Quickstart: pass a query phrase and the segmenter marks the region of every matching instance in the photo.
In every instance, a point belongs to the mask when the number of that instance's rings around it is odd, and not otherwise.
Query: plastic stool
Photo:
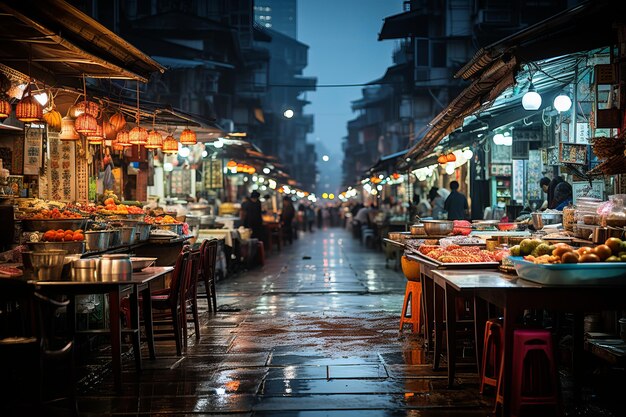
[[[400,332],[402,332],[405,323],[409,323],[412,324],[412,331],[415,333],[421,331],[421,295],[422,291],[421,282],[417,281],[407,281],[402,311],[400,321]],[[410,311],[410,317],[406,317],[407,316],[409,302],[411,306]]]
[[[373,240],[374,238],[374,230],[369,228],[362,228],[361,231],[362,237],[362,241],[361,243],[367,247],[368,245],[368,240]]]
[[[504,337],[500,320],[496,319],[491,319],[486,322],[484,337],[482,359],[481,364],[479,393],[483,394],[485,385],[491,386],[497,388],[500,375],[500,370],[502,357],[503,337]]]
[[[512,358],[512,371],[510,380],[511,386],[511,407],[510,416],[515,417],[520,415],[521,407],[529,405],[548,405],[559,409],[558,390],[558,378],[554,360],[552,339],[549,331],[543,330],[525,329],[514,331]],[[502,404],[501,384],[499,384],[496,404]]]

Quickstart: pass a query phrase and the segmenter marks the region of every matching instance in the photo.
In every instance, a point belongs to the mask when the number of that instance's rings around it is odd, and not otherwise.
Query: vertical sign
[[[210,159],[203,162],[203,179],[205,189],[223,189],[223,165],[221,159]]]
[[[40,168],[42,164],[42,149],[43,129],[30,126],[25,129],[24,164],[23,173],[25,175],[39,175]]]

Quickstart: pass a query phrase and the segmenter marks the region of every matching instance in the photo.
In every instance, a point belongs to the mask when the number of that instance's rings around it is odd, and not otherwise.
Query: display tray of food
[[[520,257],[511,257],[516,269],[518,276],[524,279],[535,282],[548,285],[614,285],[617,283],[625,284],[623,278],[626,277],[626,262],[617,262],[571,263],[535,263]]]
[[[26,232],[41,232],[49,230],[56,230],[60,229],[67,230],[72,230],[85,229],[89,220],[89,218],[77,216],[78,217],[64,218],[66,217],[56,218],[30,218],[22,219],[22,229]]]
[[[489,252],[477,246],[467,246],[451,245],[444,247],[437,245],[422,245],[413,253],[443,268],[497,268],[502,258],[503,254],[499,252]]]

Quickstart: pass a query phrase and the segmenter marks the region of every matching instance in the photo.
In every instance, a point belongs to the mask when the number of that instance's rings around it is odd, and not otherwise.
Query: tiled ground
[[[144,360],[144,371],[137,375],[131,359],[125,361],[123,393],[119,394],[113,391],[110,373],[95,378],[91,386],[82,383],[79,404],[81,415],[168,415],[289,416],[312,417],[488,416],[492,408],[493,396],[478,396],[477,377],[473,366],[462,367],[457,374],[458,388],[447,389],[445,368],[435,373],[416,336],[399,337],[398,329],[399,315],[404,293],[405,279],[401,273],[386,268],[382,254],[363,247],[342,229],[329,229],[303,235],[292,245],[269,257],[264,267],[233,276],[219,282],[217,287],[220,312],[214,316],[204,312],[200,340],[190,337],[188,350],[183,357],[176,357],[173,342],[158,342],[156,361]],[[580,415],[598,415],[583,409]]]

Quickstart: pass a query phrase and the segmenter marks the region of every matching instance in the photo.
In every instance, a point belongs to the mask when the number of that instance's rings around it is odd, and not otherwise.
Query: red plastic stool
[[[483,394],[485,385],[497,387],[500,374],[501,358],[502,360],[503,335],[501,323],[498,319],[491,319],[486,322],[485,328],[481,366],[480,377],[481,378],[479,392]]]
[[[558,410],[559,406],[558,393],[558,378],[554,360],[552,339],[549,331],[544,330],[525,329],[514,331],[512,358],[512,372],[510,380],[511,386],[511,408],[510,415],[514,417],[519,416],[522,406],[532,405],[536,406],[541,405],[553,406]],[[501,384],[499,384],[496,404],[502,404],[503,400],[501,393]]]
[[[407,281],[403,305],[400,322],[400,332],[402,332],[404,324],[408,323],[412,324],[412,330],[414,333],[420,331],[421,327],[421,295],[422,291],[421,282],[417,281]],[[409,302],[410,304],[410,317],[407,317]]]

